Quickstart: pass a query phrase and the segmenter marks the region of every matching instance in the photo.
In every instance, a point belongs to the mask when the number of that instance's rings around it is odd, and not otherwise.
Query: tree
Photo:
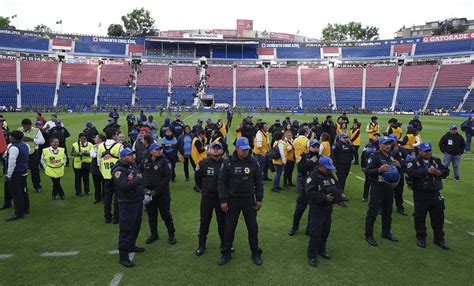
[[[0,16],[0,29],[15,29],[15,27],[11,25],[10,24],[10,18],[8,17],[4,17]]]
[[[51,28],[50,28],[44,24],[39,24],[41,25],[37,25],[34,27],[34,31],[37,32],[50,33],[52,32]]]
[[[450,21],[446,20],[442,22],[439,22],[438,27],[438,28],[433,30],[432,34],[435,35],[440,35],[451,34],[462,33],[466,31],[468,27],[463,25],[454,26],[451,19],[451,21]]]
[[[141,35],[146,35],[154,25],[155,21],[150,15],[150,11],[143,8],[143,7],[139,9],[135,9],[131,12],[121,18],[127,33],[127,35],[134,35],[132,36]]]
[[[108,36],[110,36],[121,37],[125,35],[125,32],[122,25],[118,24],[110,24],[107,31]]]
[[[342,41],[349,40],[356,41],[363,40],[368,41],[376,39],[378,36],[378,28],[374,26],[365,26],[364,28],[360,22],[350,22],[346,24],[329,24],[323,29],[322,34],[322,39],[325,41]]]

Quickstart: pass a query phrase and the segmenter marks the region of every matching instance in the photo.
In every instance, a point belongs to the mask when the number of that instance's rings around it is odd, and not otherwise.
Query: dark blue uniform
[[[24,213],[29,212],[29,208],[30,206],[28,193],[26,191],[26,181],[28,169],[29,151],[28,145],[21,141],[19,142],[12,143],[7,151],[6,164],[5,164],[7,169],[9,164],[8,153],[11,148],[17,148],[19,152],[16,160],[16,164],[15,168],[12,173],[10,182],[5,181],[5,193],[9,192],[8,193],[8,197],[5,195],[5,205],[11,205],[11,200],[13,199],[15,210],[15,215],[22,217]],[[5,170],[6,175],[7,174],[7,170]]]
[[[364,171],[365,177],[364,185],[363,198],[364,202],[368,199],[370,190],[371,182],[370,178],[367,173],[366,170],[367,166],[367,162],[370,156],[378,150],[379,148],[378,142],[376,142],[370,141],[364,148],[362,153],[361,156],[361,166]]]
[[[121,261],[129,261],[128,254],[136,249],[136,242],[141,226],[144,194],[143,179],[135,164],[131,165],[121,160],[120,160],[112,167],[112,174],[114,186],[117,193],[119,208],[119,241],[118,245],[120,258]]]
[[[401,165],[400,174],[400,180],[397,186],[394,190],[394,196],[395,204],[399,213],[401,213],[405,214],[403,203],[403,193],[405,182],[404,177],[404,173],[406,168],[406,164],[405,160],[401,151],[401,149],[396,149],[392,147],[390,151],[390,156],[392,156],[395,160],[399,161]]]
[[[331,154],[331,158],[333,159],[337,177],[338,178],[339,186],[338,186],[341,191],[344,191],[346,183],[346,180],[349,174],[351,167],[353,156],[353,148],[350,142],[344,143],[341,141],[337,141],[332,147]]]
[[[235,151],[233,156],[226,160],[224,162],[219,173],[218,182],[218,194],[220,203],[228,202],[229,210],[226,215],[226,220],[224,240],[224,244],[222,250],[222,255],[226,257],[230,257],[236,228],[240,213],[242,212],[244,217],[248,232],[249,243],[253,256],[261,254],[261,250],[258,245],[258,227],[256,218],[257,214],[255,207],[255,201],[263,201],[263,187],[262,172],[260,167],[255,159],[249,155],[245,160],[239,159]]]

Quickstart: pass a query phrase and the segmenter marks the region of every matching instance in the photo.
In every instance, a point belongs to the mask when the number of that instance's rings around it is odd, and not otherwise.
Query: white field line
[[[40,255],[40,256],[45,257],[59,257],[70,256],[74,256],[80,253],[78,252],[80,251],[73,251],[69,252],[45,252],[41,254]]]
[[[14,256],[13,254],[0,254],[0,259],[6,259],[10,258]]]
[[[121,272],[117,273],[116,273],[113,278],[109,284],[109,286],[118,286],[120,282],[123,277],[123,273],[119,273]]]

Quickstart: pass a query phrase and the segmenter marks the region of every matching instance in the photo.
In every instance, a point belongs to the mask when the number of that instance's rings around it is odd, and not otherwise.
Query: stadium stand
[[[241,106],[260,107],[265,107],[265,89],[261,88],[237,88],[237,105]]]
[[[22,83],[21,87],[22,95],[22,105],[27,106],[31,106],[52,105],[53,101],[55,92],[55,84],[33,83]]]
[[[0,82],[16,82],[16,61],[14,60],[0,60]]]
[[[131,103],[131,89],[126,86],[117,86],[101,85],[98,102],[99,105],[126,105]]]
[[[96,84],[97,68],[95,65],[83,63],[63,63],[62,67],[61,78],[61,82],[68,84]]]
[[[154,107],[158,105],[165,106],[166,106],[167,102],[167,87],[145,86],[139,86],[137,89],[138,104],[143,105],[150,105]],[[131,90],[130,92],[129,99],[131,96]]]
[[[298,81],[297,68],[270,68],[269,73],[269,86],[273,88],[296,88],[298,84]]]
[[[472,45],[470,40],[460,40],[456,41],[450,41],[430,43],[420,43],[416,44],[416,48],[415,55],[428,55],[443,54],[459,52],[465,52],[472,51]]]
[[[206,73],[210,75],[207,81],[206,82],[211,88],[216,87],[232,87],[233,85],[233,72],[230,66],[209,66]]]
[[[71,108],[76,108],[77,105],[82,105],[89,106],[93,105],[94,101],[96,86],[94,85],[81,85],[74,84],[70,85],[61,85],[60,87],[58,99],[58,105],[67,105]]]
[[[198,75],[195,66],[173,66],[173,70],[172,81],[174,87],[181,87],[194,86],[196,83],[198,79]]]
[[[168,82],[169,70],[168,65],[142,65],[140,68],[140,73],[138,76],[138,86],[168,86]]]
[[[386,57],[390,56],[390,46],[388,45],[382,45],[378,46],[356,47],[343,47],[342,50],[342,57],[345,58],[354,58],[377,57]]]
[[[233,92],[232,88],[215,88],[211,86],[210,88],[206,89],[206,93],[214,95],[214,99],[215,103],[226,103],[232,105],[233,103]]]
[[[45,62],[37,61],[21,61],[21,80],[22,84],[25,83],[56,83],[57,67],[58,63],[51,61],[43,61]]]
[[[302,88],[303,107],[323,108],[327,108],[331,103],[331,98],[330,89],[328,88]]]
[[[299,103],[298,88],[270,88],[269,93],[270,107],[286,107],[291,108],[298,107]]]
[[[264,85],[265,81],[264,70],[260,68],[251,68],[239,67],[237,70],[237,87],[243,88],[252,87],[259,87]]]
[[[390,108],[392,101],[394,92],[394,88],[367,88],[366,91],[366,109],[376,110],[380,110],[388,108]]]
[[[17,88],[16,83],[8,82],[1,82],[0,85],[0,96],[1,94],[0,106],[16,106],[16,99],[17,93],[16,95]]]
[[[330,84],[329,83],[329,73],[327,68],[315,69],[317,68],[310,68],[306,69],[304,67],[301,71],[302,85],[303,88],[321,87],[325,87],[329,88]]]
[[[133,71],[130,65],[124,61],[119,62],[115,62],[114,64],[103,64],[101,72],[101,79],[102,77],[101,85],[107,85],[126,86],[129,80],[131,80],[133,75]]]

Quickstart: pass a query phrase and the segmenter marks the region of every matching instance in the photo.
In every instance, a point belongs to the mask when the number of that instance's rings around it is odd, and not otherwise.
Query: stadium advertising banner
[[[237,19],[237,32],[239,37],[241,37],[243,35],[243,31],[246,30],[253,30],[253,20]]]
[[[467,40],[474,39],[474,32],[469,32],[465,33],[455,34],[446,35],[442,35],[426,37],[423,38],[423,42],[426,43],[440,42],[447,41],[463,40]]]
[[[215,34],[198,34],[188,33],[183,33],[183,38],[201,39],[223,39],[223,35]]]
[[[184,31],[180,30],[171,30],[169,31],[160,31],[159,33],[159,37],[170,38],[182,38],[184,33]]]
[[[49,39],[55,38],[60,39],[80,40],[82,36],[74,35],[61,35],[50,33],[43,33],[30,31],[14,30],[2,29],[4,30],[0,30],[0,34],[5,34],[23,36],[33,37]]]
[[[99,43],[114,43],[129,44],[133,44],[144,45],[144,41],[145,41],[143,37],[129,38],[126,37],[122,38],[99,37],[95,36],[82,36],[81,39],[82,42]]]

